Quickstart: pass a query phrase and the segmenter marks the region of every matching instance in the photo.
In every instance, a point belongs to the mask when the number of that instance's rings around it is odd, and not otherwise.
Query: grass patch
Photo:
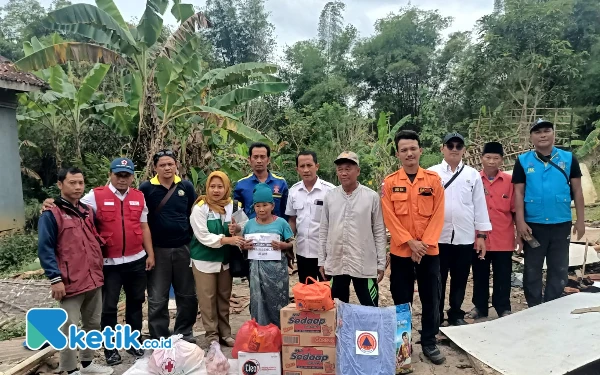
[[[19,271],[20,268],[33,262],[34,262],[37,257],[37,247],[38,239],[37,232],[23,232],[5,236],[0,238],[0,274],[13,273]]]
[[[24,321],[14,321],[3,325],[0,329],[0,341],[8,340],[13,338],[22,337],[26,335],[26,326]]]

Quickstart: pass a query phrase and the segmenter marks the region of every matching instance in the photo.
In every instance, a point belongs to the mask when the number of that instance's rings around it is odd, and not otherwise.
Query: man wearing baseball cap
[[[110,164],[110,181],[108,185],[93,189],[80,200],[95,212],[95,224],[100,235],[105,243],[102,249],[104,261],[104,284],[102,294],[102,305],[101,328],[110,327],[114,329],[117,323],[117,310],[121,289],[124,289],[126,297],[126,323],[131,326],[132,331],[139,331],[141,335],[143,317],[142,310],[147,282],[146,271],[154,268],[154,254],[150,231],[147,221],[148,209],[142,192],[130,187],[134,178],[134,164],[129,158],[116,158]],[[116,349],[111,350],[105,349],[106,364],[113,366],[123,362],[119,353]],[[126,352],[136,357],[143,357],[144,351],[132,348]],[[47,199],[44,203],[44,208],[52,207],[53,199]]]
[[[335,161],[337,175],[341,185],[329,190],[323,200],[319,237],[320,245],[318,263],[323,278],[332,277],[331,284],[332,297],[348,303],[350,295],[350,281],[353,285],[360,304],[368,306],[378,306],[378,283],[382,280],[386,264],[386,249],[387,241],[379,194],[358,182],[360,171],[358,155],[354,152],[344,151]]]
[[[512,181],[515,191],[515,209],[518,241],[524,241],[524,292],[529,307],[561,297],[568,278],[569,252],[572,222],[571,201],[575,201],[577,219],[573,232],[580,240],[585,233],[584,214],[584,201],[581,182],[582,174],[577,160],[571,152],[558,149],[554,146],[555,140],[554,124],[549,121],[539,119],[530,126],[530,139],[535,149],[519,155],[513,170]],[[544,259],[547,265],[547,273],[545,291],[542,297],[543,279],[542,281]]]

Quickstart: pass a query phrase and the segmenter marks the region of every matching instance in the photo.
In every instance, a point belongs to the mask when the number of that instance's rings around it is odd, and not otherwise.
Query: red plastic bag
[[[310,284],[297,283],[292,289],[294,296],[297,311],[327,311],[333,309],[335,306],[332,297],[330,283],[328,282],[319,282],[311,277],[306,278],[314,282]]]
[[[232,357],[237,360],[239,351],[253,353],[273,353],[280,352],[282,347],[281,331],[276,325],[270,324],[267,326],[259,326],[256,321],[253,319],[250,321],[245,322],[237,333],[234,347],[232,351]]]

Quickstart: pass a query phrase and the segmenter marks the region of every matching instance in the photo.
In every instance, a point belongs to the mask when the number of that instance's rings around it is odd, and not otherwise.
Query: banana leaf
[[[109,14],[122,28],[127,30],[129,27],[123,18],[119,10],[113,0],[96,0],[97,7]]]
[[[223,110],[227,110],[232,108],[238,105],[246,102],[261,96],[261,92],[258,90],[244,87],[235,89],[225,94],[212,98],[209,102],[209,106]]]
[[[57,65],[62,65],[69,61],[85,61],[95,63],[97,62],[111,65],[128,64],[118,53],[107,48],[92,44],[72,42],[66,42],[47,47],[21,59],[15,63],[18,68],[25,71],[33,71],[42,70]]]
[[[77,97],[76,102],[78,106],[89,102],[93,95],[97,90],[108,71],[110,67],[110,65],[96,63],[83,80],[79,89],[77,93]]]
[[[123,28],[118,21],[113,18],[109,13],[93,5],[80,3],[81,4],[75,4],[50,12],[48,16],[42,21],[44,26],[50,29],[76,33],[91,39],[100,44],[109,44],[112,48],[117,47],[125,53],[131,53],[139,50],[135,41],[132,35],[127,28]]]
[[[194,16],[195,12],[192,4],[181,4],[180,0],[174,0],[174,3],[172,7],[171,12],[178,22],[181,23],[187,20],[191,17]]]

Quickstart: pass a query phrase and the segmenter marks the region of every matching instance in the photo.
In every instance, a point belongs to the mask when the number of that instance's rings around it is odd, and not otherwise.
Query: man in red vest
[[[60,307],[67,312],[67,321],[62,326],[63,333],[68,337],[68,329],[71,324],[78,325],[81,319],[83,331],[100,330],[102,305],[102,287],[104,282],[102,253],[99,236],[94,225],[93,214],[88,206],[79,201],[84,191],[84,178],[81,170],[73,168],[59,170],[57,185],[61,192],[60,198],[40,216],[38,227],[38,258],[51,284],[52,297],[60,302]],[[81,370],[77,367],[77,351],[66,348],[60,352],[60,362],[61,370],[73,375],[88,374],[108,375],[114,373],[113,369],[93,363],[94,351],[86,348],[80,352]]]
[[[142,192],[130,187],[134,178],[134,163],[128,158],[117,158],[110,164],[110,183],[105,186],[94,188],[80,200],[96,213],[95,222],[97,229],[105,243],[103,247],[104,269],[104,278],[102,316],[101,324],[103,329],[107,327],[115,328],[117,321],[117,310],[121,289],[125,289],[126,323],[131,326],[132,331],[142,331],[142,310],[147,282],[146,272],[154,268],[154,254],[150,231],[147,221],[148,209]],[[119,352],[114,350],[105,350],[106,362],[112,366],[122,362]],[[143,356],[143,350],[132,348],[126,351],[137,358]]]

